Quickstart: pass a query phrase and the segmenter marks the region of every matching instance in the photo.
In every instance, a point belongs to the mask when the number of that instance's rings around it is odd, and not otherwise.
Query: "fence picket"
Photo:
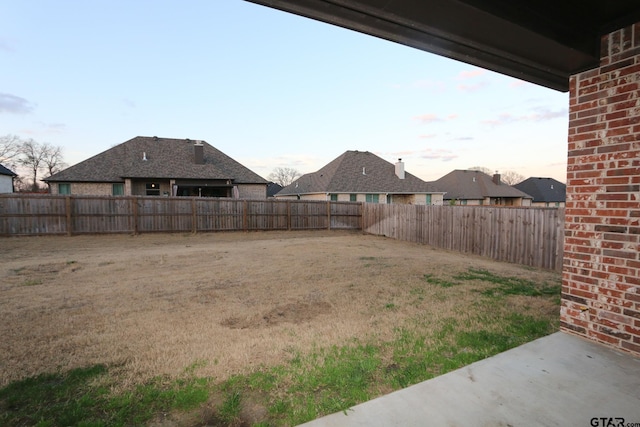
[[[564,214],[564,208],[521,208],[486,206],[436,206],[366,204],[362,205],[362,230],[367,233],[425,244],[444,249],[483,256],[502,261],[556,270],[562,270]]]

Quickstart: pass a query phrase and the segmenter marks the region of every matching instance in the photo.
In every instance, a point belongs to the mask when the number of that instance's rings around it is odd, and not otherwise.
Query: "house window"
[[[462,205],[467,205],[467,200],[465,199],[464,198],[461,202]]]
[[[426,197],[426,203],[427,205],[431,205],[432,203],[432,196],[431,194],[427,194]]]
[[[112,184],[112,195],[115,196],[120,196],[124,195],[124,184],[120,183],[116,183]]]
[[[70,195],[71,193],[71,188],[69,183],[62,183],[58,184],[58,194],[65,195]]]
[[[338,195],[336,194],[331,194],[330,196],[330,200],[333,201],[338,201]]]
[[[386,202],[387,204],[391,204],[392,202],[392,197],[391,195],[387,195],[386,198]]]
[[[366,202],[369,203],[379,203],[379,195],[377,194],[367,194],[366,197]]]
[[[357,194],[350,194],[350,202],[356,202],[357,200]]]
[[[149,196],[159,196],[160,194],[160,187],[158,183],[147,183],[146,186],[146,195]]]

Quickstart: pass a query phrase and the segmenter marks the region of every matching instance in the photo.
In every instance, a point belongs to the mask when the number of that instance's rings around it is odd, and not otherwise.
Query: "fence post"
[[[192,233],[195,234],[197,233],[197,210],[196,199],[195,196],[192,200],[191,206],[192,210]]]
[[[248,210],[247,199],[243,200],[243,231],[248,231],[248,225],[247,208]]]
[[[327,201],[327,222],[328,220],[327,229],[330,230],[331,230],[331,201]]]
[[[136,235],[138,234],[138,206],[137,197],[133,196],[131,200],[132,204],[131,206],[132,208],[132,213],[133,219],[132,217],[133,223],[133,234]]]
[[[288,199],[286,203],[287,209],[287,230],[290,231],[291,229],[291,201],[289,200]]]
[[[72,209],[71,202],[71,196],[66,196],[65,200],[66,210],[66,219],[67,235],[70,236],[72,235],[72,216],[71,207]]]

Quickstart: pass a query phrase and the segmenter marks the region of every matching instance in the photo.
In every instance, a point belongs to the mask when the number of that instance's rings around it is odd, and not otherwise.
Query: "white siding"
[[[12,178],[11,176],[4,175],[0,175],[0,193],[13,193]]]

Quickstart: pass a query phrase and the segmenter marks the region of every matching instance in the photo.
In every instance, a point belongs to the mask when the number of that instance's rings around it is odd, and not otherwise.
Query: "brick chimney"
[[[395,166],[395,172],[396,176],[400,179],[405,179],[405,175],[404,164],[401,158],[399,158],[397,163],[396,161]]]
[[[501,185],[501,175],[498,173],[497,173],[493,175],[493,183],[497,185]]]
[[[199,140],[195,142],[194,147],[194,163],[200,165],[204,164],[203,143]]]

